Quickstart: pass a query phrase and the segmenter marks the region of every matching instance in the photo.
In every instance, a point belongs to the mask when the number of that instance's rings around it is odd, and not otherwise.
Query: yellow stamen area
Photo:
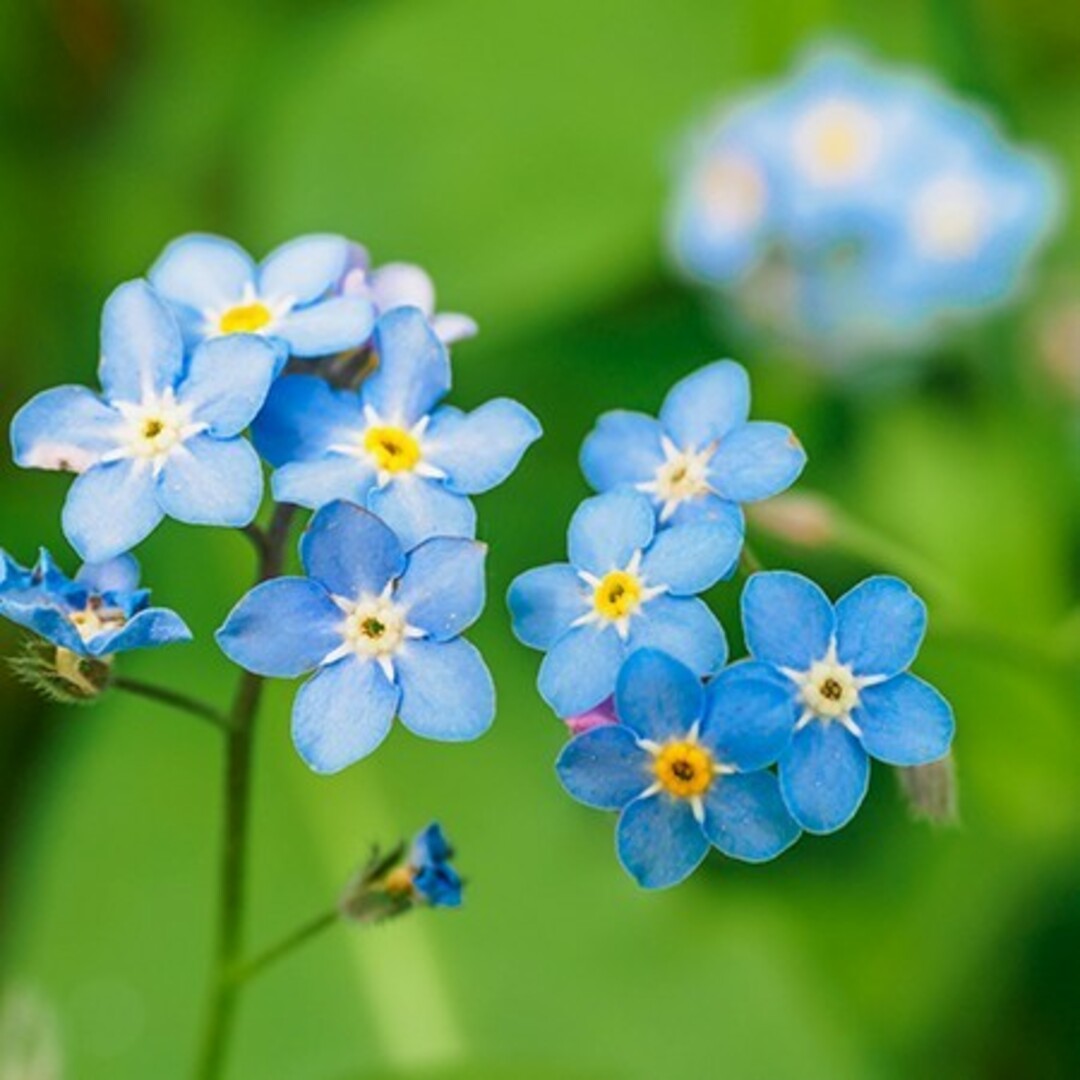
[[[829,169],[837,172],[849,170],[857,159],[860,147],[858,135],[851,124],[840,118],[834,118],[822,128],[818,135],[817,150],[820,161]]]
[[[219,323],[220,331],[225,334],[236,333],[256,333],[265,328],[272,320],[272,313],[265,305],[257,301],[238,305],[227,310],[220,316]]]
[[[421,451],[418,441],[408,432],[397,427],[370,427],[364,434],[364,448],[372,455],[379,469],[394,473],[412,470],[421,460]]]
[[[595,609],[605,618],[613,620],[623,618],[633,613],[641,603],[642,589],[639,580],[633,575],[625,571],[613,571],[606,574],[595,588],[594,599]]]
[[[690,798],[702,795],[711,786],[716,774],[715,764],[710,753],[698,744],[689,742],[671,742],[662,747],[656,756],[653,766],[658,782],[667,793],[680,798]]]
[[[408,867],[403,866],[396,868],[389,873],[385,881],[385,891],[393,896],[408,896],[412,894],[414,886],[412,872]]]

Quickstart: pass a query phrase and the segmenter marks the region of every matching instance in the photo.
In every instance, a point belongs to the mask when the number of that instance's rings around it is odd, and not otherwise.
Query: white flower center
[[[982,246],[989,224],[990,208],[985,190],[975,181],[963,177],[947,176],[934,180],[923,186],[915,196],[909,219],[916,246],[923,255],[944,261],[958,261],[974,256]]]
[[[879,118],[861,103],[838,95],[819,102],[806,111],[797,121],[793,133],[793,151],[796,165],[811,182],[824,186],[839,186],[854,183],[867,175],[880,155],[883,139],[882,125]]]
[[[102,457],[103,461],[131,458],[152,463],[156,471],[160,469],[166,459],[189,438],[206,429],[206,424],[193,422],[191,408],[177,402],[172,390],[168,389],[159,395],[150,395],[141,402],[115,402],[115,406],[123,418],[123,424],[117,433],[118,447]]]
[[[424,631],[408,623],[406,608],[391,599],[396,582],[390,582],[380,595],[364,594],[354,601],[336,595],[332,599],[344,613],[345,617],[341,625],[342,643],[321,661],[324,666],[350,655],[378,662],[389,680],[394,678],[393,659],[409,640],[426,636]]]
[[[92,597],[83,610],[71,612],[68,617],[83,641],[87,642],[106,631],[122,627],[127,621],[122,611],[114,608],[104,608],[100,597]]]
[[[813,662],[807,670],[782,669],[786,675],[796,683],[803,710],[795,729],[800,730],[812,721],[839,722],[856,736],[861,736],[861,730],[851,716],[860,703],[860,690],[882,681],[882,676],[856,676],[849,665],[840,662],[837,657],[836,644],[834,639],[823,658]]]
[[[716,451],[716,445],[712,444],[700,450],[678,448],[667,436],[663,436],[661,442],[665,460],[657,469],[652,480],[636,484],[637,489],[652,496],[662,503],[660,518],[661,523],[669,521],[681,503],[709,493],[713,490],[709,481],[709,465]]]
[[[761,171],[749,157],[729,152],[725,152],[715,157],[704,166],[698,181],[698,192],[708,223],[721,232],[741,232],[758,223],[764,214],[767,200],[767,189]]]

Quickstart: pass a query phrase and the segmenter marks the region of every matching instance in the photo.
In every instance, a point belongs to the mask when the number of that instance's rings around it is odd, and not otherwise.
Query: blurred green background
[[[2,422],[33,392],[60,381],[93,381],[99,306],[115,283],[143,272],[168,238],[191,229],[220,230],[259,252],[300,231],[335,230],[365,241],[378,261],[412,259],[432,270],[445,308],[477,316],[482,337],[455,348],[456,404],[508,393],[530,404],[548,431],[511,482],[481,502],[481,536],[490,542],[490,607],[473,635],[491,661],[501,697],[496,729],[474,746],[431,745],[397,730],[380,753],[332,780],[310,775],[289,746],[289,684],[275,685],[258,734],[250,942],[266,944],[330,902],[373,840],[392,841],[438,816],[455,838],[471,888],[461,913],[424,913],[372,931],[336,928],[254,984],[242,1008],[231,1077],[334,1080],[363,1077],[649,1080],[683,1076],[756,1078],[1073,1077],[1080,1075],[1080,685],[1076,647],[1080,520],[1077,404],[1040,366],[1040,317],[1070,292],[1080,236],[1069,221],[1020,307],[956,338],[912,371],[830,379],[765,347],[742,348],[663,267],[659,228],[673,150],[684,124],[724,92],[784,70],[801,44],[823,33],[843,33],[890,60],[922,65],[1000,109],[1014,138],[1043,145],[1060,160],[1069,191],[1080,173],[1080,22],[1057,0],[881,4],[848,0],[546,0],[369,0],[15,0],[0,7]],[[598,411],[618,405],[652,410],[675,378],[736,347],[755,378],[756,414],[792,423],[811,453],[804,480],[935,567],[948,589],[915,580],[932,601],[931,635],[916,668],[955,702],[962,827],[947,830],[910,822],[890,771],[878,768],[867,805],[851,826],[758,869],[716,859],[679,890],[640,893],[614,862],[611,819],[573,804],[555,784],[551,763],[565,735],[533,690],[538,657],[513,642],[501,596],[515,572],[562,555],[566,519],[585,491],[575,452]],[[220,740],[188,717],[115,695],[93,709],[63,710],[38,701],[0,674],[0,988],[44,1002],[55,1015],[68,1077],[170,1080],[188,1073],[207,972],[218,839]],[[123,662],[127,672],[223,698],[235,677],[209,636],[253,574],[253,558],[242,536],[166,525],[138,552],[158,600],[184,612],[200,643]],[[24,563],[45,542],[75,567],[57,526],[66,477],[18,472],[0,460],[1,543]],[[836,593],[889,560],[790,548],[759,539],[768,563],[809,570]],[[714,595],[736,647],[735,586]]]

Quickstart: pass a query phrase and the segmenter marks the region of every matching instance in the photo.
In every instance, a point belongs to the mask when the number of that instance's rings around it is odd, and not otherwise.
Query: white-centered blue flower
[[[619,668],[629,654],[646,647],[664,650],[702,677],[721,668],[728,654],[724,632],[713,614],[695,594],[705,591],[733,569],[741,547],[742,533],[726,518],[682,524],[658,531],[650,498],[631,489],[623,488],[585,500],[572,517],[568,534],[569,562],[538,567],[515,578],[507,596],[515,634],[524,644],[545,652],[538,683],[541,694],[560,717],[575,716],[596,707],[613,693]]]
[[[741,599],[746,645],[755,659],[770,665],[787,680],[798,714],[792,742],[779,761],[780,790],[792,815],[808,832],[825,833],[841,828],[855,815],[868,789],[871,757],[895,766],[921,766],[947,754],[955,731],[951,707],[933,687],[906,671],[919,650],[926,626],[926,607],[905,583],[895,577],[879,576],[866,579],[833,605],[816,583],[792,572],[766,572],[750,577]]]
[[[223,237],[193,233],[171,242],[150,270],[149,280],[174,309],[188,344],[237,333],[259,334],[275,343],[281,363],[291,355],[311,359],[360,346],[369,338],[374,320],[372,305],[365,297],[340,295],[337,290],[348,263],[350,246],[343,237],[331,235],[306,235],[279,246],[258,265],[241,246]]]
[[[378,364],[358,390],[337,390],[315,376],[291,375],[277,381],[253,430],[256,443],[264,457],[277,468],[271,480],[275,499],[315,509],[340,498],[366,506],[388,523],[408,548],[432,536],[474,537],[476,520],[470,496],[483,493],[503,482],[517,466],[527,447],[542,434],[538,420],[523,406],[504,397],[490,401],[469,413],[439,403],[449,390],[451,379],[448,353],[418,309],[397,308],[379,318],[373,342]]]
[[[37,394],[13,419],[11,435],[15,461],[23,467],[77,472],[63,508],[63,532],[87,562],[104,562],[132,548],[150,534],[166,515],[186,523],[238,527],[252,522],[261,500],[263,480],[259,457],[241,434],[262,406],[277,368],[275,349],[259,336],[240,334],[201,343],[186,362],[179,326],[169,308],[143,280],[124,283],[107,299],[102,316],[101,395],[81,386],[63,386]]]
[[[582,445],[581,465],[588,482],[601,493],[626,484],[652,497],[663,525],[717,517],[729,521],[742,532],[743,521],[739,503],[763,500],[788,488],[803,470],[807,456],[791,429],[775,422],[749,421],[750,385],[745,368],[728,359],[708,365],[677,383],[668,394],[656,419],[640,413],[621,410],[605,413]]]
[[[493,682],[478,651],[461,636],[483,609],[485,546],[473,540],[441,537],[428,540],[407,555],[395,534],[373,514],[346,502],[335,502],[318,511],[301,541],[300,553],[307,577],[281,577],[256,586],[236,606],[216,635],[221,648],[235,663],[260,675],[291,678],[314,672],[295,697],[292,718],[293,741],[302,758],[317,772],[334,773],[371,753],[388,734],[395,714],[415,734],[442,741],[472,740],[486,732],[495,715]]]

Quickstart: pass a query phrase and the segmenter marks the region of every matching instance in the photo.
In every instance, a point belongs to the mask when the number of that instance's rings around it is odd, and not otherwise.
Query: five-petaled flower
[[[166,514],[185,523],[240,527],[252,522],[262,497],[263,477],[257,454],[241,435],[264,402],[276,369],[275,351],[265,340],[247,333],[200,344],[186,362],[179,326],[168,307],[144,281],[132,281],[120,286],[107,300],[102,316],[101,396],[81,386],[63,386],[39,393],[18,412],[11,427],[15,460],[21,466],[72,471],[78,474],[69,491],[62,515],[65,535],[84,560],[102,563],[132,548],[150,534]]]
[[[869,757],[897,766],[917,766],[943,757],[949,750],[955,728],[951,707],[933,687],[906,671],[918,652],[926,628],[926,607],[902,580],[882,575],[865,580],[833,604],[815,583],[791,571],[754,574],[741,597],[747,648],[757,660],[770,665],[784,677],[799,711],[791,744],[779,761],[780,788],[793,817],[808,831],[825,834],[840,828],[854,816],[869,786]]]
[[[682,882],[703,860],[711,844],[730,857],[759,863],[776,857],[798,839],[800,830],[781,800],[776,776],[768,770],[790,741],[794,710],[787,689],[765,664],[739,663],[721,672],[705,686],[693,672],[663,652],[644,648],[628,659],[619,674],[615,698],[619,723],[599,727],[571,739],[558,758],[557,771],[564,788],[575,798],[591,807],[621,811],[617,831],[617,851],[624,868],[645,888],[661,888]]]
[[[568,533],[569,563],[553,564],[526,571],[511,584],[508,597],[515,633],[524,644],[547,652],[539,673],[539,691],[560,717],[575,716],[593,709],[613,693],[619,668],[628,655],[643,647],[661,648],[702,676],[716,672],[726,659],[727,645],[720,623],[696,594],[705,591],[733,569],[741,547],[742,533],[727,517],[682,524],[658,531],[652,504],[644,494],[623,488],[585,500],[574,514]]]
[[[675,384],[666,397],[657,420],[641,413],[622,410],[605,413],[582,445],[581,466],[591,486],[602,492],[627,484],[649,495],[656,503],[661,523],[683,523],[707,517],[723,518],[744,529],[740,503],[762,500],[785,490],[797,478],[807,460],[803,448],[789,428],[775,422],[749,421],[750,387],[746,369],[731,360],[713,362]]]
[[[407,555],[395,534],[373,514],[345,502],[334,502],[317,512],[300,544],[301,558],[308,577],[282,577],[260,584],[239,601],[216,636],[228,658],[256,674],[292,678],[315,671],[298,692],[293,709],[293,738],[299,753],[315,772],[334,773],[371,753],[388,734],[395,713],[415,734],[442,741],[470,740],[484,734],[493,720],[495,707],[493,682],[477,649],[459,635],[477,619],[483,607],[485,546],[473,540],[441,537],[428,540]]]
[[[43,549],[34,568],[23,568],[0,550],[0,615],[74,654],[100,658],[131,649],[161,646],[191,640],[191,632],[180,617],[170,609],[149,607],[149,590],[138,588],[139,568],[134,556],[126,555],[101,564],[85,564],[72,581],[58,567],[49,553]]]
[[[408,549],[432,536],[475,536],[476,513],[468,496],[492,489],[512,474],[527,447],[541,435],[540,423],[525,407],[508,399],[495,399],[467,414],[448,406],[437,406],[451,386],[448,352],[416,308],[398,308],[379,318],[374,339],[378,365],[358,391],[336,390],[314,376],[287,376],[277,382],[255,427],[255,441],[268,461],[278,466],[272,480],[275,499],[315,509],[340,498],[364,505],[391,526]]]
[[[331,235],[302,236],[279,246],[258,265],[242,247],[223,237],[192,233],[169,244],[149,272],[150,282],[173,307],[188,344],[240,332],[262,335],[276,346],[280,366],[291,356],[313,359],[362,345],[370,335],[374,319],[372,304],[362,297],[337,295],[336,290],[348,264],[350,246],[344,238]]]

